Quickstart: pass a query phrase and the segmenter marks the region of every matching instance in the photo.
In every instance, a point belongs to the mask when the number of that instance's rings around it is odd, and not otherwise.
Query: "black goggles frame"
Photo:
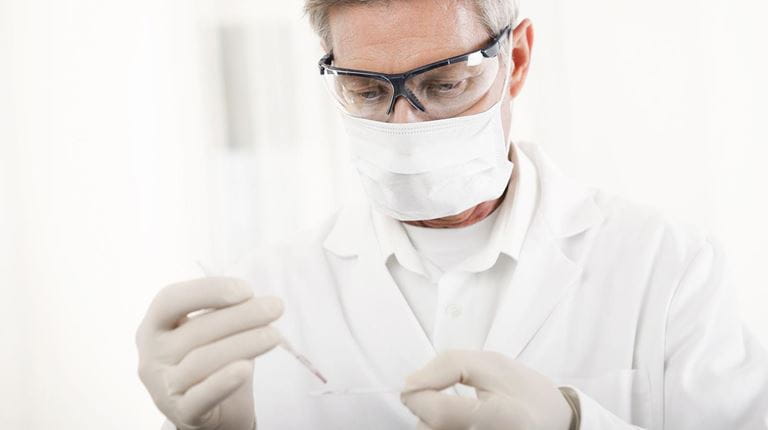
[[[448,65],[466,61],[473,55],[479,53],[486,58],[496,57],[499,53],[502,40],[510,35],[512,26],[507,26],[494,37],[485,48],[434,62],[400,74],[386,74],[362,70],[340,68],[332,66],[333,56],[332,51],[321,58],[318,64],[321,75],[353,76],[376,79],[390,83],[394,90],[392,98],[387,112],[388,116],[393,112],[396,101],[400,97],[406,98],[410,104],[422,112],[426,112],[425,108],[415,95],[407,88],[406,81],[411,77]]]

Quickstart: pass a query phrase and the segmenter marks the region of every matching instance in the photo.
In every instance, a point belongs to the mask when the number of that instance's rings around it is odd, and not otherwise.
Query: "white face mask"
[[[501,119],[502,99],[485,112],[474,115],[414,123],[388,123],[363,119],[344,114],[343,119],[349,138],[352,160],[360,175],[363,187],[374,207],[384,214],[402,221],[430,220],[458,214],[483,202],[499,198],[505,190],[510,179],[513,165],[509,159],[509,144],[505,139]],[[510,73],[507,71],[503,88],[506,93]]]

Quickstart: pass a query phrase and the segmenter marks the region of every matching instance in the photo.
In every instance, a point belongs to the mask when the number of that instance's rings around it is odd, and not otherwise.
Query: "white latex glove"
[[[404,403],[420,420],[418,429],[451,430],[488,430],[495,429],[518,430],[569,430],[574,411],[556,386],[544,376],[498,353],[482,351],[450,351],[440,355],[423,368],[408,377],[401,398]],[[478,398],[463,397],[438,392],[457,383],[475,387]]]
[[[281,340],[279,332],[268,324],[281,316],[283,311],[282,301],[275,297],[253,298],[253,292],[245,282],[228,278],[205,278],[166,286],[154,299],[136,334],[139,357],[139,375],[158,408],[179,430],[252,430],[255,426],[255,418],[253,394],[253,359],[277,346]],[[206,309],[211,311],[188,318],[189,313]]]

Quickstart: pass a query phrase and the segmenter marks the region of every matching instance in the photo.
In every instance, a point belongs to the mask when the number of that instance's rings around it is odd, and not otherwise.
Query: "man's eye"
[[[427,90],[430,95],[439,96],[449,96],[461,94],[466,87],[466,80],[461,80],[459,81],[449,81],[431,82],[427,84]]]
[[[374,87],[369,87],[367,88],[347,88],[346,91],[348,99],[354,103],[369,104],[377,103],[383,100],[387,94],[382,88]]]
[[[365,100],[368,101],[374,100],[381,96],[381,92],[377,90],[367,90],[365,91],[357,91],[356,93],[357,97]]]

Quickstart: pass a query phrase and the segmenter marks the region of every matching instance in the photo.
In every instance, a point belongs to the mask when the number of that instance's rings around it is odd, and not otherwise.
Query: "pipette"
[[[284,350],[290,354],[300,363],[324,384],[328,384],[328,381],[319,371],[304,355],[300,353],[283,337],[279,346]],[[207,277],[213,276],[211,274],[200,261],[196,261],[197,265]]]
[[[314,397],[331,396],[360,396],[369,395],[392,394],[401,394],[403,390],[394,388],[382,387],[372,387],[370,388],[345,388],[339,389],[325,388],[309,392],[309,395]]]
[[[286,351],[292,355],[305,367],[314,375],[324,384],[327,384],[327,380],[307,358],[303,355],[297,352],[293,347],[287,340],[283,338],[280,346]]]

